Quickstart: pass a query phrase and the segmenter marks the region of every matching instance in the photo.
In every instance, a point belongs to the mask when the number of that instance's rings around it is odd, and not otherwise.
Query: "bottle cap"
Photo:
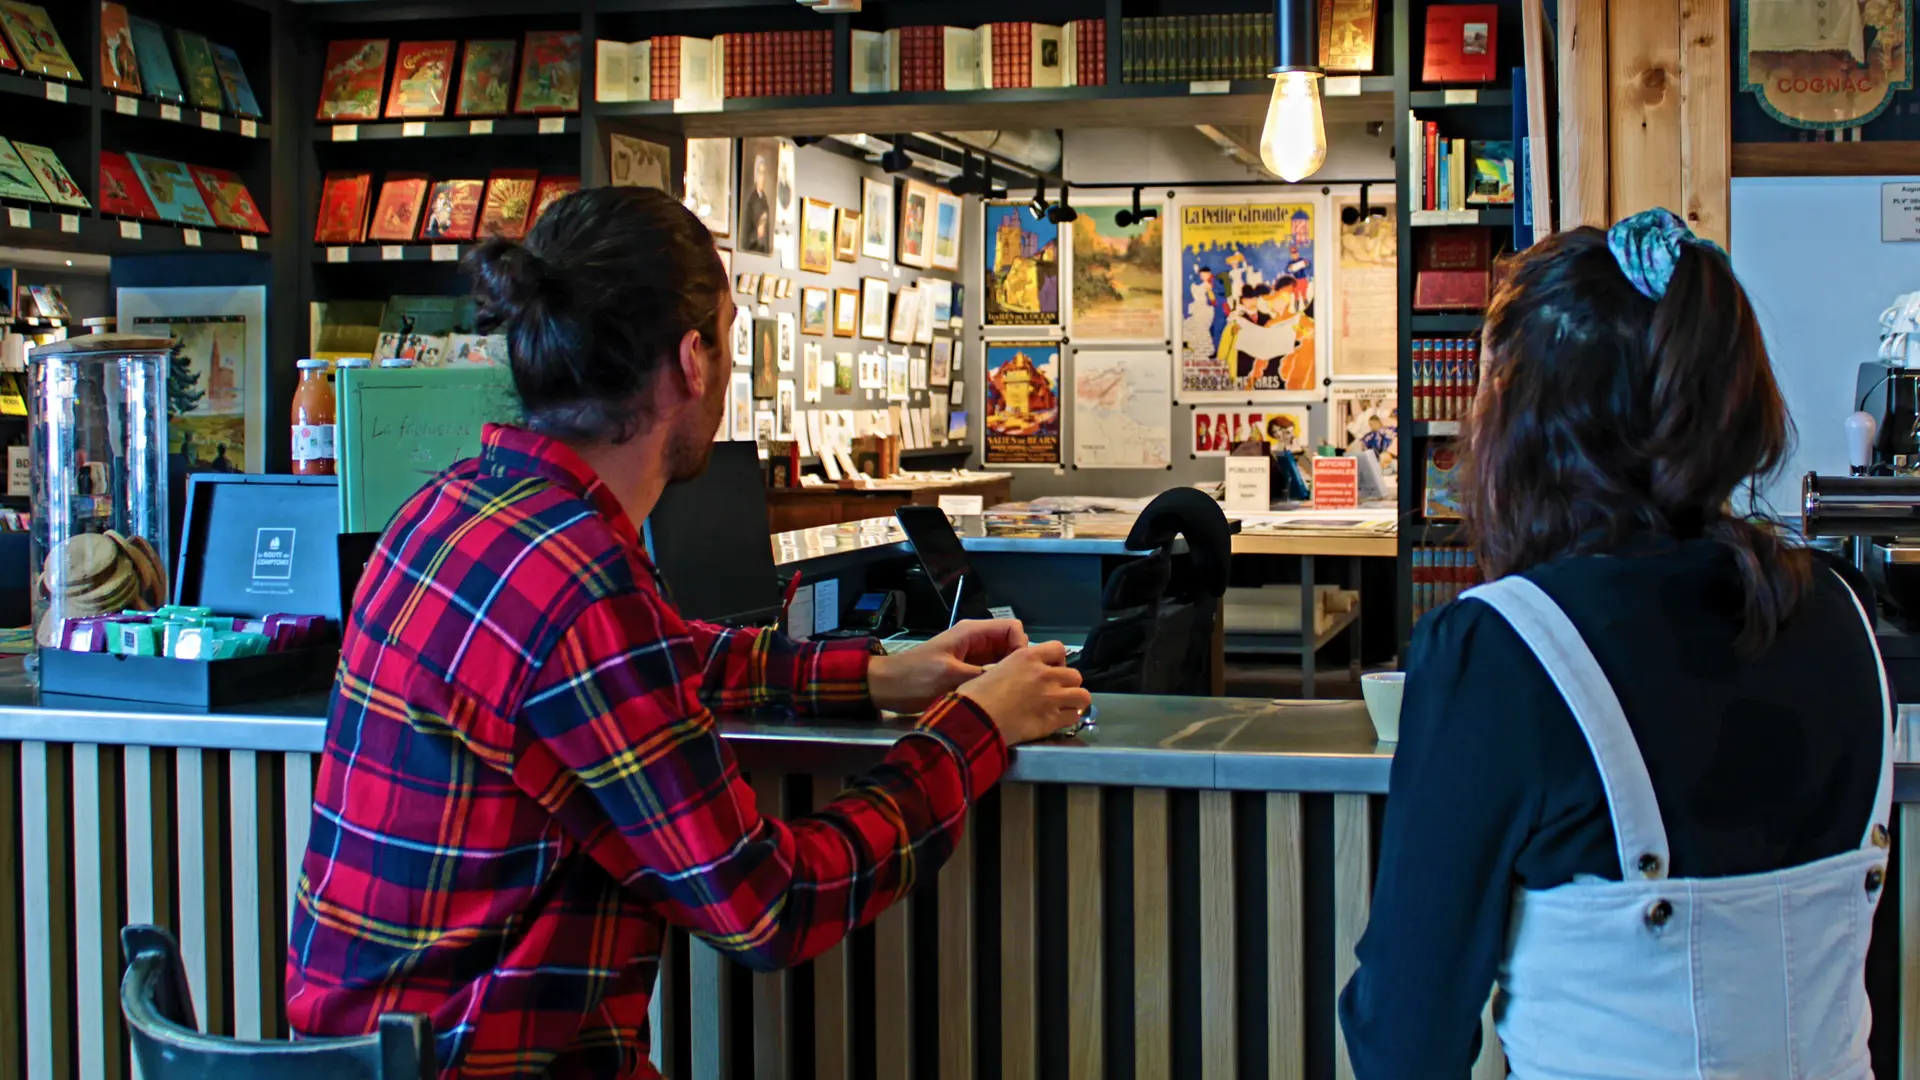
[[[344,357],[335,362],[336,369],[353,369],[368,368],[372,365],[370,358],[362,357]]]
[[[298,360],[296,366],[298,370],[326,370],[329,366],[329,361],[322,359],[305,358]]]

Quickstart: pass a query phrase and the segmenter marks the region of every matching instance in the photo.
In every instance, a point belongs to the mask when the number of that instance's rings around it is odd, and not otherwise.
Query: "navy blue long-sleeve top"
[[[1621,880],[1614,834],[1597,767],[1569,708],[1526,645],[1493,608],[1469,599],[1437,609],[1415,631],[1369,926],[1357,950],[1360,967],[1341,996],[1338,1011],[1357,1077],[1407,1080],[1466,1077],[1479,1048],[1479,1024],[1506,941],[1511,891],[1562,886],[1580,875]],[[1622,554],[1567,557],[1526,573],[1566,611],[1613,685],[1644,757],[1669,837],[1673,877],[1710,877],[1760,872],[1809,862],[1860,846],[1881,764],[1883,715],[1878,667],[1848,587],[1822,562],[1800,609],[1766,652],[1749,658],[1735,649],[1743,593],[1732,556],[1716,542],[1646,538]]]

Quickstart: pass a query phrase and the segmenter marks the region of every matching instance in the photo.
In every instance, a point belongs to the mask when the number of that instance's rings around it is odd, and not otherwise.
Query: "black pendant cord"
[[[1318,0],[1276,0],[1275,21],[1275,74],[1292,71],[1322,72],[1319,65]]]

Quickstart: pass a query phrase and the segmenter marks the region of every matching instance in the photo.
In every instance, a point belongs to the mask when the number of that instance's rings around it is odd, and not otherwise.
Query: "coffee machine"
[[[1908,368],[1877,360],[1859,364],[1856,380],[1855,399],[1859,409],[1874,420],[1877,431],[1867,475],[1890,476],[1920,472],[1920,432],[1915,431],[1920,422],[1920,368]]]

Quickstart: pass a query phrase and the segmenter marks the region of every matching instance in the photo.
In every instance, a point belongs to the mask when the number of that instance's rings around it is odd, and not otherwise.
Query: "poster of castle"
[[[1031,465],[1058,466],[1061,462],[1061,352],[1057,342],[994,342],[987,345],[985,361],[984,415],[986,428],[983,460],[986,465]]]
[[[1322,215],[1319,201],[1294,202],[1184,203],[1179,206],[1179,257],[1180,303],[1177,401],[1194,402],[1302,400],[1320,397],[1318,350],[1315,331],[1316,291],[1315,237]]]
[[[248,329],[245,315],[137,318],[131,321],[130,331],[141,336],[168,337],[178,341],[181,349],[171,365],[167,386],[169,454],[179,454],[188,471],[245,472],[247,458],[245,405]]]
[[[1060,325],[1060,228],[1043,217],[1035,218],[1024,203],[990,202],[984,205],[985,264],[983,273],[986,298],[982,323],[987,327],[1051,327]]]
[[[1167,335],[1164,271],[1164,230],[1160,204],[1151,205],[1157,216],[1134,222],[1130,205],[1084,205],[1077,207],[1079,217],[1072,223],[1069,255],[1071,280],[1069,318],[1070,333],[1076,342],[1165,342]],[[1126,215],[1127,225],[1120,224],[1120,215]]]

